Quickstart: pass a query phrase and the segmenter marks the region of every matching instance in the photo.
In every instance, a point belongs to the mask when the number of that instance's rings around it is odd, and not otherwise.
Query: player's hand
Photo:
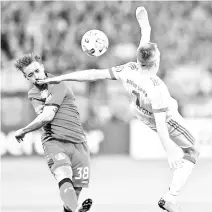
[[[20,143],[22,142],[25,135],[24,131],[22,130],[24,129],[20,129],[15,132],[15,136],[16,140]]]
[[[138,22],[141,28],[142,27],[147,26],[151,27],[150,26],[148,18],[148,13],[146,9],[144,8],[146,7],[137,7],[136,12],[136,17]]]
[[[143,17],[139,17],[143,15],[142,13],[146,13],[147,15],[147,9],[146,11],[145,7],[141,6],[139,7],[137,7],[136,10],[136,17],[138,18],[142,18]]]
[[[57,84],[61,82],[60,78],[59,80],[58,77],[54,77],[52,78],[48,78],[43,80],[39,80],[35,83],[40,84],[48,84],[46,83],[53,84]]]

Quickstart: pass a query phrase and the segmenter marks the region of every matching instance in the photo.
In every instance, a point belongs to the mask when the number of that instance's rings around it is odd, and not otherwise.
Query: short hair
[[[28,54],[27,54],[23,56],[18,59],[17,60],[14,65],[17,70],[23,72],[24,68],[31,64],[31,63],[35,61],[40,62],[40,56],[36,55],[32,54],[34,53],[30,53]]]
[[[151,66],[156,60],[157,54],[156,56],[157,45],[154,43],[148,42],[150,43],[147,43],[139,47],[137,51],[137,58],[138,62],[140,62],[142,66]]]

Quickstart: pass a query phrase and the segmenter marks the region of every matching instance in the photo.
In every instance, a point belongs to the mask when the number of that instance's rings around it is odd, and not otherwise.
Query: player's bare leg
[[[73,174],[71,166],[60,166],[53,171],[55,179],[57,180],[59,187],[60,192],[60,196],[64,204],[64,211],[67,212],[74,212],[78,205],[77,196],[75,190],[73,186],[72,178]]]
[[[141,37],[139,46],[141,46],[141,45],[149,42],[150,41],[151,29],[148,17],[148,14],[145,8],[143,7],[138,7],[136,10],[136,17],[138,22],[141,29]]]

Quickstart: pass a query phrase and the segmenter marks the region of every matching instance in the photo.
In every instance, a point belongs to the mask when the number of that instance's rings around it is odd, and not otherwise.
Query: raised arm
[[[148,14],[145,8],[143,7],[138,7],[136,10],[136,17],[138,22],[141,29],[141,37],[139,46],[141,46],[150,41],[151,29],[151,28],[148,18]]]

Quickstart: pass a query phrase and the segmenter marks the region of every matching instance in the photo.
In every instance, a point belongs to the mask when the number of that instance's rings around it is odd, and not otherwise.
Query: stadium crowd
[[[13,65],[15,59],[27,52],[34,52],[41,55],[47,71],[57,75],[72,71],[91,68],[104,68],[124,63],[135,60],[135,53],[140,37],[140,30],[135,19],[135,8],[141,5],[141,2],[131,1],[116,1],[97,2],[91,1],[85,2],[63,1],[3,1],[1,4],[2,15],[1,22],[1,70],[4,75],[12,75]],[[159,75],[165,80],[171,92],[175,98],[179,100],[182,115],[191,116],[212,116],[211,110],[212,80],[212,64],[211,60],[212,38],[212,27],[211,23],[212,15],[212,4],[209,2],[142,2],[142,5],[148,10],[152,31],[151,39],[158,44],[161,54],[161,67]],[[90,117],[103,116],[102,119],[106,119],[111,116],[119,119],[128,120],[132,118],[128,112],[127,101],[127,97],[124,95],[121,87],[113,82],[95,83],[86,84],[83,92],[84,98],[80,107],[86,108],[90,108]],[[84,33],[91,29],[99,29],[105,32],[108,36],[110,45],[107,53],[99,58],[90,57],[81,51],[81,39]],[[83,88],[77,87],[76,92]],[[9,109],[4,105],[3,110]],[[121,101],[115,101],[118,97]],[[86,95],[88,97],[85,102]]]

